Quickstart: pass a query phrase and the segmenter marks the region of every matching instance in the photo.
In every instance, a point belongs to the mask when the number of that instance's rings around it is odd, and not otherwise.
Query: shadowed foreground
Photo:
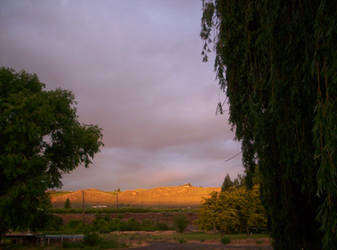
[[[171,249],[178,250],[218,250],[222,249],[231,250],[231,249],[236,250],[242,249],[253,250],[270,250],[274,249],[270,246],[260,246],[234,245],[230,246],[232,245],[225,246],[221,245],[210,244],[192,243],[182,243],[184,244],[176,243],[172,243],[158,242],[147,246],[136,248],[128,248],[131,250],[158,250],[156,249],[165,250],[173,250]]]

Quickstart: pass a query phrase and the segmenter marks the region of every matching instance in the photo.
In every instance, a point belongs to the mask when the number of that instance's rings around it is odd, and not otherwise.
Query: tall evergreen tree
[[[228,189],[234,185],[234,184],[231,179],[229,175],[230,174],[227,174],[224,179],[223,183],[221,187],[221,191],[223,192],[228,190]]]
[[[203,4],[203,11],[201,37],[205,42],[202,54],[205,62],[214,44],[215,56],[215,68],[220,87],[228,96],[231,123],[235,129],[236,137],[242,143],[243,162],[247,175],[247,184],[251,186],[255,165],[259,164],[262,198],[271,222],[271,234],[274,239],[276,249],[337,249],[337,89],[337,14],[335,1],[323,0],[294,1],[284,0],[255,1],[247,0],[230,1],[226,0],[205,0]]]
[[[68,209],[71,208],[71,204],[69,198],[67,198],[64,205],[64,208]]]

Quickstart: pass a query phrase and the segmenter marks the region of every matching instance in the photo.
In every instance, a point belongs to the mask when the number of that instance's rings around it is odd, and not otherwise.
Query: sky
[[[103,190],[146,188],[161,186],[172,186],[190,183],[195,186],[220,186],[227,172],[232,178],[243,171],[240,154],[230,161],[225,161],[240,151],[240,143],[234,140],[234,134],[228,121],[228,113],[215,116],[216,104],[225,100],[225,94],[220,91],[213,70],[213,62],[203,63],[201,53],[203,43],[199,36],[202,11],[202,3],[198,0],[141,0],[137,1],[127,0],[74,1],[58,0],[2,0],[0,8],[0,66],[11,67],[18,71],[23,69],[31,73],[36,73],[48,89],[61,88],[71,90],[75,96],[79,120],[86,124],[96,124],[103,129],[103,141],[105,145],[96,155],[90,168],[79,167],[71,173],[63,175],[63,190],[74,190],[86,188],[95,188]]]

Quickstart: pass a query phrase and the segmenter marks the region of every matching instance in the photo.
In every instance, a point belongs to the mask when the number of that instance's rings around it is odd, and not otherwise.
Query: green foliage
[[[63,224],[62,218],[59,217],[55,215],[47,215],[47,219],[42,221],[46,221],[46,225],[41,229],[51,231],[56,231],[60,230]]]
[[[155,228],[156,228],[160,231],[162,231],[169,230],[169,226],[167,224],[159,222],[157,222],[155,226]]]
[[[96,218],[93,222],[93,230],[100,233],[107,233],[112,231],[119,230],[119,224],[120,223],[116,223],[116,221],[111,219],[111,217],[107,216],[96,216]],[[119,220],[117,221],[119,222]]]
[[[71,204],[69,198],[67,198],[65,202],[64,208],[67,209],[71,208]]]
[[[57,233],[72,234],[87,233],[92,231],[93,230],[91,225],[83,222],[84,221],[78,220],[70,220],[68,223],[59,228],[59,230],[56,230],[52,233]],[[54,230],[48,230],[48,233],[52,232]]]
[[[113,218],[108,215],[97,215],[95,219],[91,224],[85,223],[80,220],[70,220],[67,224],[63,225],[59,217],[55,216],[53,217],[55,221],[50,220],[50,223],[46,226],[43,229],[45,233],[62,233],[66,234],[83,233],[93,232],[102,233],[109,233],[115,231],[154,231],[167,230],[171,229],[167,224],[163,223],[156,222],[149,220],[137,221],[132,218],[128,220],[122,220],[118,218]]]
[[[183,238],[179,238],[178,241],[180,244],[186,243],[186,240]]]
[[[234,1],[204,0],[201,37],[205,42],[202,53],[203,60],[207,60],[207,54],[213,47],[215,51],[215,70],[221,89],[227,93],[230,115],[229,120],[235,129],[236,137],[242,144],[243,163],[247,174],[246,185],[251,186],[255,165],[259,165],[261,176],[261,186],[263,202],[266,208],[276,249],[337,249],[337,127],[337,41],[336,37],[337,23],[337,15],[335,9],[335,1],[286,1],[282,0],[268,1]]]
[[[221,237],[221,243],[225,245],[230,243],[231,241],[232,240],[228,237],[224,235],[224,236]]]
[[[223,183],[221,187],[221,191],[223,192],[229,190],[234,184],[231,179],[229,175],[230,174],[227,174],[224,179]]]
[[[82,241],[73,242],[69,241],[64,241],[62,245],[63,248],[68,249],[79,249],[77,248],[84,249],[103,249],[122,248],[127,246],[123,243],[118,241],[119,240],[115,237],[109,237],[109,239],[106,239],[100,236],[99,234],[95,233],[87,233]]]
[[[119,248],[125,248],[128,246],[125,243],[119,242],[117,238],[111,238],[107,240],[103,239],[100,243],[100,245],[99,243],[101,249],[106,249],[117,248],[121,249]]]
[[[76,112],[74,96],[70,91],[58,89],[54,90],[45,90],[45,85],[41,83],[36,74],[29,74],[24,71],[18,73],[11,69],[0,68],[0,181],[0,234],[10,229],[28,229],[35,230],[34,225],[40,224],[33,222],[48,210],[48,197],[45,192],[48,188],[61,187],[61,174],[69,172],[81,164],[88,167],[94,155],[102,145],[102,137],[101,130],[96,126],[80,124]]]
[[[224,233],[255,232],[266,231],[266,219],[265,212],[260,199],[259,186],[255,185],[251,190],[247,190],[245,187],[233,188],[228,191],[224,191],[219,193],[216,192],[212,193],[211,197],[205,200],[200,210],[198,223],[201,229],[209,231],[212,230],[217,230]]]
[[[98,233],[92,232],[90,233],[89,233],[84,236],[83,243],[88,246],[93,246],[98,245],[101,241],[101,239]]]
[[[188,221],[186,216],[182,214],[175,216],[174,219],[174,225],[176,229],[177,232],[182,233],[183,233],[188,225]]]
[[[96,232],[102,233],[106,233],[114,231],[148,231],[167,230],[169,229],[168,225],[163,223],[156,222],[149,220],[144,220],[140,222],[132,218],[126,221],[121,220],[118,218],[112,218],[111,216],[107,215],[101,216],[103,215],[97,215],[95,219],[92,224],[92,230]]]

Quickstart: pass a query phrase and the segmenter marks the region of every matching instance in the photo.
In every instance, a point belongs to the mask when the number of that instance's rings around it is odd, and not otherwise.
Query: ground
[[[119,240],[120,239],[126,240],[129,245],[133,247],[128,249],[151,250],[159,250],[178,249],[185,250],[204,249],[208,250],[213,249],[242,249],[240,250],[246,249],[251,250],[255,249],[268,250],[272,250],[271,242],[270,238],[265,235],[254,235],[250,236],[244,235],[227,235],[232,241],[224,246],[220,241],[220,235],[216,233],[193,232],[180,234],[173,231],[142,232],[137,232],[119,232],[111,233],[111,235],[118,235]]]

